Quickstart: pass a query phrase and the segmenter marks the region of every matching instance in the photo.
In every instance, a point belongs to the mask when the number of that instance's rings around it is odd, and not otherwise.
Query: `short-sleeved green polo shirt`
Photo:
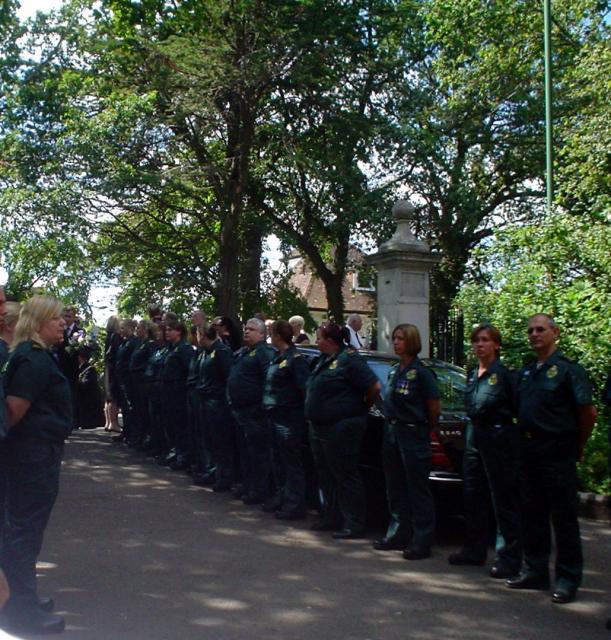
[[[435,374],[424,366],[416,356],[406,367],[402,368],[399,363],[395,364],[390,371],[384,399],[386,417],[402,422],[415,424],[428,422],[428,412],[427,401],[440,398]]]
[[[277,355],[270,364],[266,378],[263,397],[263,406],[267,408],[279,407],[290,408],[299,408],[303,406],[306,385],[310,374],[310,369],[306,359],[294,346],[290,346],[284,352]]]
[[[519,427],[528,430],[538,430],[562,434],[579,432],[577,409],[579,405],[592,405],[592,390],[586,373],[582,366],[566,358],[559,351],[555,351],[539,368],[536,362],[528,363],[520,372],[517,385]]]
[[[261,341],[251,348],[245,347],[239,350],[235,355],[234,365],[231,370],[227,384],[227,397],[230,404],[234,409],[250,407],[261,407],[264,383],[269,365],[276,352],[272,347]]]
[[[515,394],[512,373],[496,358],[481,376],[478,376],[478,368],[476,367],[468,372],[465,394],[465,407],[468,415],[474,424],[485,426],[500,427],[512,425],[514,412],[513,403]]]
[[[328,356],[322,356],[315,367],[308,381],[305,405],[305,416],[313,422],[322,424],[336,422],[345,418],[367,415],[368,408],[365,397],[368,390],[378,379],[362,356],[355,350],[351,348],[343,348],[338,353]]]
[[[10,357],[3,382],[6,396],[14,396],[28,400],[31,404],[23,418],[11,429],[9,434],[21,434],[43,440],[62,443],[72,430],[72,399],[69,383],[58,367],[56,362],[50,352],[31,340],[18,345]]]

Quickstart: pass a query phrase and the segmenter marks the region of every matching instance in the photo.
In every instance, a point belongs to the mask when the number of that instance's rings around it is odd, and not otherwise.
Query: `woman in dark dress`
[[[121,336],[119,332],[119,319],[115,316],[111,316],[107,322],[106,331],[106,336],[104,348],[104,382],[105,402],[104,406],[105,426],[106,431],[120,432],[121,431],[118,421],[118,416],[120,393],[119,387],[115,372],[116,361],[118,349],[122,342]]]
[[[77,356],[79,365],[75,406],[76,410],[75,423],[76,427],[82,429],[91,429],[102,427],[105,421],[103,400],[95,365],[90,361],[94,351],[86,344],[77,349]]]

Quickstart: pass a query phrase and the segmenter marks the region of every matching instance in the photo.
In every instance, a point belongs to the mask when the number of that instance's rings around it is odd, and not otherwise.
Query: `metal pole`
[[[547,210],[551,214],[553,204],[554,194],[554,182],[553,165],[554,161],[553,138],[553,107],[552,66],[551,19],[551,0],[543,0],[544,10],[544,48],[545,70],[545,106],[546,128],[546,176]]]

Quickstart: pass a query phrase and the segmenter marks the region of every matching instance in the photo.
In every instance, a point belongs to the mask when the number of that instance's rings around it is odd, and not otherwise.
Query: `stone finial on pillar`
[[[392,212],[397,222],[397,228],[393,236],[379,247],[378,252],[366,257],[366,262],[377,268],[378,350],[392,352],[391,333],[395,325],[402,323],[410,323],[418,326],[423,346],[421,354],[424,358],[429,355],[429,339],[430,335],[429,320],[429,272],[439,260],[438,256],[432,254],[428,245],[415,237],[410,228],[415,208],[409,201],[399,200],[393,207]]]

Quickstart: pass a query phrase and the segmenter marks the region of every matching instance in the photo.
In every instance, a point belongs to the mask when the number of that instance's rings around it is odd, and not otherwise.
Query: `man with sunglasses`
[[[546,314],[536,314],[528,320],[528,339],[537,358],[520,370],[517,387],[518,419],[523,438],[522,443],[523,465],[522,474],[523,526],[525,566],[521,574],[507,580],[507,586],[514,589],[548,589],[550,580],[548,564],[551,544],[550,517],[554,531],[557,551],[555,567],[555,586],[552,596],[552,602],[561,604],[573,601],[582,578],[583,560],[577,510],[577,484],[576,461],[582,457],[585,444],[594,426],[596,411],[592,403],[591,387],[584,368],[565,357],[556,347],[559,331],[552,317]]]

